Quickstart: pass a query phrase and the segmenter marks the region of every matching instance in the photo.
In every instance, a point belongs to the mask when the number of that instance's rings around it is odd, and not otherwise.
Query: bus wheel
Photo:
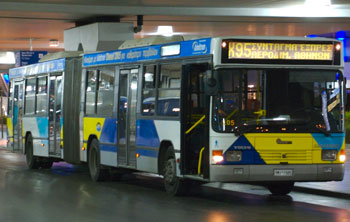
[[[184,180],[176,176],[176,167],[175,156],[174,152],[173,147],[169,147],[167,150],[166,157],[164,163],[163,176],[164,174],[164,181],[165,189],[167,193],[173,196],[184,195],[187,187],[187,181]]]
[[[91,142],[89,150],[88,161],[88,163],[90,175],[93,181],[98,182],[96,181],[101,181],[105,180],[108,174],[108,172],[106,169],[102,169],[102,167],[100,164],[100,155],[99,142],[96,140],[98,139],[93,139]]]
[[[267,185],[267,187],[272,194],[275,195],[285,195],[291,192],[294,186],[294,182],[274,182],[276,183],[271,183]]]
[[[25,146],[26,152],[26,162],[29,169],[38,169],[39,167],[39,162],[38,158],[34,156],[33,151],[33,140],[31,135],[29,135],[26,140]]]

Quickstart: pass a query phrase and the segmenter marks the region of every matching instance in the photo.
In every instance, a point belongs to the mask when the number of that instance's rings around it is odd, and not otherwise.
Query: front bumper
[[[343,180],[344,174],[344,164],[313,164],[307,165],[303,165],[210,165],[210,181],[215,182],[238,182],[261,181],[293,181],[298,182],[305,181],[339,181]],[[275,170],[292,170],[292,175],[284,176],[278,176],[274,175]]]

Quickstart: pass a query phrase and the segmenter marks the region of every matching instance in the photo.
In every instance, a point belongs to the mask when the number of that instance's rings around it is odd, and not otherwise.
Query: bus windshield
[[[222,69],[217,71],[218,87],[218,94],[213,97],[212,118],[212,125],[214,130],[218,132],[233,132],[237,134],[250,133],[273,133],[284,132],[323,133],[328,134],[332,132],[343,132],[343,114],[342,110],[343,106],[341,97],[342,93],[342,86],[343,78],[340,72],[325,70],[274,69]]]

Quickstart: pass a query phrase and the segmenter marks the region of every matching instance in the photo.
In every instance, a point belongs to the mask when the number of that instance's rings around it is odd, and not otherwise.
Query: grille
[[[295,163],[312,163],[312,151],[298,150],[285,150],[281,151],[271,150],[263,150],[265,151],[260,151],[259,153],[262,159],[267,163],[278,163],[282,162]]]

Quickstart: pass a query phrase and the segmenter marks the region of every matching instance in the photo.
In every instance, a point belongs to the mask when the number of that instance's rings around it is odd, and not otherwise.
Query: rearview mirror
[[[218,91],[217,75],[217,71],[215,70],[208,70],[205,75],[205,91],[206,95],[213,96],[213,95],[217,95]]]

